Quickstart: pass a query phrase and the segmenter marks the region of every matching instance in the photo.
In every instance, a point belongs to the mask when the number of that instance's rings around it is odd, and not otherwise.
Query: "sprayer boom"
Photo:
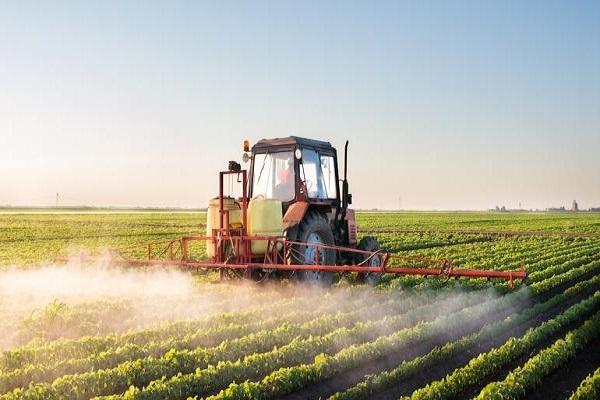
[[[335,273],[352,273],[381,275],[386,274],[478,278],[495,278],[508,280],[511,284],[517,280],[524,280],[527,276],[523,264],[515,271],[464,269],[454,267],[450,260],[392,254],[382,249],[369,251],[352,248],[288,240],[284,237],[266,236],[248,236],[236,235],[230,236],[217,232],[216,236],[186,236],[173,241],[147,243],[143,245],[147,258],[133,258],[122,256],[123,252],[130,252],[135,247],[139,250],[140,246],[132,246],[111,250],[101,258],[81,255],[79,260],[83,262],[103,261],[113,265],[124,266],[169,266],[209,271],[218,270],[223,278],[251,278],[254,271],[260,271],[265,278],[279,271],[323,271]],[[363,261],[354,264],[334,265],[320,264],[319,252],[334,251],[338,253],[345,253],[345,257]],[[316,256],[311,264],[291,264],[286,262],[299,247],[311,248]],[[211,259],[197,259],[191,256],[190,247],[205,247],[191,245],[199,242],[213,244],[215,257]],[[244,254],[244,249],[251,248],[253,241],[266,242],[268,250],[262,258]],[[57,258],[56,261],[67,262],[68,258]],[[220,254],[228,254],[224,259]]]

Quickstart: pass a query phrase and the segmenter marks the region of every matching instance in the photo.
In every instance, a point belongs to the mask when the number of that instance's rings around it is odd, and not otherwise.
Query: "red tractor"
[[[344,149],[344,173],[340,183],[340,174],[336,149],[328,142],[291,136],[286,138],[266,139],[261,140],[252,147],[251,155],[244,154],[244,161],[251,160],[248,195],[251,199],[260,196],[270,199],[277,199],[282,202],[283,224],[283,236],[290,241],[364,250],[372,253],[380,249],[376,238],[369,236],[363,237],[357,245],[357,229],[354,209],[348,208],[352,201],[352,196],[348,191],[347,168],[348,141]],[[318,256],[318,265],[341,265],[364,264],[373,266],[382,265],[382,257],[374,253],[365,264],[366,254],[300,244],[295,244],[287,260],[291,264],[316,264],[316,252],[320,249]],[[334,278],[334,272],[321,270],[297,270],[292,272],[292,276],[307,281],[331,284]],[[364,273],[359,276],[372,284],[377,283],[381,275],[377,273]],[[245,151],[249,150],[246,143]]]

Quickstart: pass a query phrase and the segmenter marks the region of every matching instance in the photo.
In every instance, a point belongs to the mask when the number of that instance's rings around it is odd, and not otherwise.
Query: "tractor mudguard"
[[[290,205],[287,210],[283,218],[283,226],[284,230],[291,228],[299,224],[303,219],[309,207],[309,203],[304,201],[299,201]]]

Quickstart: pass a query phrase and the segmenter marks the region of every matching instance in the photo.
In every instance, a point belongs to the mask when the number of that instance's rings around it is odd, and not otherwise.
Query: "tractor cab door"
[[[296,195],[296,175],[294,165],[294,156],[292,151],[275,152],[255,153],[253,157],[252,174],[252,196],[255,197],[261,195],[269,199],[276,199],[280,200],[285,204],[295,199]]]
[[[306,189],[306,195],[309,200],[336,200],[338,197],[338,184],[336,167],[335,163],[335,159],[333,155],[324,154],[312,149],[306,148],[302,150],[301,161],[299,167],[299,179],[303,182]]]
[[[277,199],[282,201],[284,215],[290,205],[296,202],[304,201],[321,208],[321,212],[329,212],[339,208],[339,199],[338,174],[335,149],[331,147],[325,148],[302,146],[297,144],[292,146],[264,148],[254,150],[250,172],[250,182],[249,193],[251,197],[263,196],[269,199]]]

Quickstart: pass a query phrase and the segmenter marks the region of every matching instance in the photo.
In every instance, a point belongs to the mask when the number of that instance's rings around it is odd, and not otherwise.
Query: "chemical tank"
[[[275,199],[268,199],[261,197],[257,197],[250,201],[248,209],[248,224],[247,231],[249,236],[282,236],[283,232],[282,217],[282,201]],[[268,240],[253,240],[251,244],[251,253],[254,255],[264,255],[267,250]]]

